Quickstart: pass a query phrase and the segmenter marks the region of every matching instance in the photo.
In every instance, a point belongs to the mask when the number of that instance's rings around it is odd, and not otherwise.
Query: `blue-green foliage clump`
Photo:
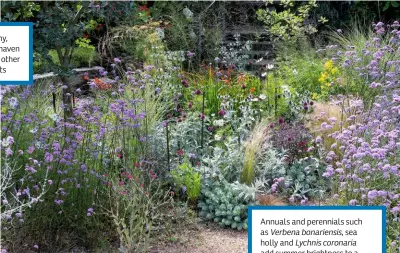
[[[200,211],[200,217],[213,221],[224,227],[229,227],[240,230],[247,229],[247,206],[252,204],[251,201],[246,200],[238,195],[238,193],[230,183],[209,178],[209,179],[203,181],[201,193],[202,193],[202,197],[198,204]]]
[[[313,157],[307,157],[294,162],[287,170],[286,173],[286,180],[289,184],[289,188],[293,191],[292,196],[298,198],[308,197],[309,198],[317,197],[319,191],[323,190],[324,192],[328,187],[328,182],[322,175],[326,169],[326,165],[318,159]]]

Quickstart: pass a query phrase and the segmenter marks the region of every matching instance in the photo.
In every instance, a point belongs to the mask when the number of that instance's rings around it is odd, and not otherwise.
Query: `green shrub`
[[[283,10],[278,12],[274,8],[273,10],[267,9],[259,9],[257,12],[257,16],[265,25],[268,31],[277,38],[289,43],[297,42],[297,41],[317,32],[317,27],[318,23],[324,23],[328,21],[323,17],[319,17],[318,22],[310,20],[310,15],[313,9],[317,7],[316,0],[305,1],[299,4],[298,4],[291,0],[284,0],[279,3],[283,8]],[[267,5],[272,3],[275,1],[271,0],[267,1]]]
[[[173,170],[172,169],[171,174],[173,178],[175,183],[181,187],[186,187],[186,193],[189,200],[190,201],[196,201],[199,196],[201,187],[201,176],[199,172],[195,172],[192,166],[190,166],[189,161],[185,161],[184,163],[178,166]]]

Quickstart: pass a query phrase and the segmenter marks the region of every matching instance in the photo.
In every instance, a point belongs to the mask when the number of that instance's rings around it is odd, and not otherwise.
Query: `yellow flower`
[[[312,98],[313,100],[317,100],[318,98],[318,94],[316,93],[312,93]]]
[[[326,80],[328,76],[327,72],[323,72],[318,80],[320,83],[324,83]]]
[[[325,70],[328,70],[332,68],[333,66],[333,61],[332,60],[328,60],[324,65]]]
[[[331,74],[334,75],[335,75],[339,72],[337,67],[333,67],[331,70]]]

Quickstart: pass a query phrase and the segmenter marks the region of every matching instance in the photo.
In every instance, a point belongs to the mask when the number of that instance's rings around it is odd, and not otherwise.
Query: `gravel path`
[[[169,238],[168,242],[161,243],[152,249],[150,253],[247,253],[247,231],[238,231],[230,229],[223,229],[212,223],[199,223],[195,228],[191,228],[181,232],[178,236]]]

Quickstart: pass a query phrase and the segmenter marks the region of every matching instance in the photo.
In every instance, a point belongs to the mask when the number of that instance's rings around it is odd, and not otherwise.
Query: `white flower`
[[[258,97],[262,100],[266,99],[267,96],[264,94],[262,94]]]
[[[266,77],[267,73],[265,72],[261,74],[261,77]]]
[[[38,129],[38,127],[35,127],[35,128],[29,131],[29,132],[34,134],[37,133]]]
[[[272,64],[268,64],[267,67],[268,70],[270,70],[274,68],[274,65]]]
[[[13,144],[14,142],[14,138],[12,136],[8,136],[8,137],[2,140],[1,139],[1,144],[3,147],[7,147]]]
[[[19,104],[18,99],[14,97],[12,97],[8,99],[9,104],[12,108],[16,108]]]
[[[48,116],[55,121],[57,121],[59,119],[59,115],[55,113],[51,114]]]
[[[299,74],[298,73],[296,69],[293,69],[293,74],[295,75]]]
[[[4,147],[7,147],[11,144],[6,140],[8,139],[4,139],[1,141],[1,145]]]
[[[8,143],[13,144],[14,142],[14,138],[12,136],[8,136],[7,139],[6,139]]]
[[[215,135],[214,139],[217,141],[221,140],[221,136],[217,135]]]
[[[224,125],[224,120],[222,119],[218,120],[216,120],[212,123],[216,126],[219,126],[220,127]]]

